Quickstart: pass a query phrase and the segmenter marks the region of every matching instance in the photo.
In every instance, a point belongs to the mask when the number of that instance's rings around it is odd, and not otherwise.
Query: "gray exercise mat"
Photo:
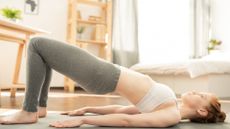
[[[0,125],[0,129],[54,129],[53,127],[49,127],[49,123],[54,121],[67,119],[70,117],[66,116],[60,115],[56,113],[49,113],[47,117],[45,118],[41,118],[37,123],[33,124],[15,125]],[[172,127],[168,127],[171,129],[230,129],[230,118],[229,120],[230,113],[229,113],[225,123],[207,124],[203,124],[187,122],[182,122]],[[107,129],[117,129],[117,127],[100,127],[88,125],[84,125],[79,128],[81,129],[100,129],[102,128]],[[138,129],[146,129],[144,128],[135,128]],[[126,129],[128,128],[124,128],[122,129]],[[162,129],[164,128],[160,128],[158,129]],[[155,129],[157,129],[156,127]]]

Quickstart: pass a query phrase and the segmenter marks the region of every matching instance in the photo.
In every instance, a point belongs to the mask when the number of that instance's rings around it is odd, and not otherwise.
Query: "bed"
[[[201,59],[194,59],[181,62],[160,63],[144,64],[136,64],[130,68],[134,70],[140,72],[149,76],[154,80],[158,82],[166,84],[172,88],[175,92],[178,95],[189,90],[193,90],[200,91],[215,93],[217,96],[221,98],[230,97],[230,57],[229,59],[221,57],[220,59],[216,54],[213,58],[213,56],[208,56]]]

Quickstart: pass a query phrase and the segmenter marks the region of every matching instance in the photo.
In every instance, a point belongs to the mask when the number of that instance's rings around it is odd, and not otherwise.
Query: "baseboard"
[[[64,86],[50,86],[50,90],[63,90],[64,92]],[[76,89],[74,90],[84,90],[80,87],[78,86],[74,88]],[[17,90],[21,91],[25,90],[25,88],[17,88]],[[1,91],[10,91],[10,89],[1,89]]]

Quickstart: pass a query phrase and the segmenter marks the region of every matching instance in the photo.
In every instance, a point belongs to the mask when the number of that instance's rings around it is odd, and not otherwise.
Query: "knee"
[[[39,37],[35,37],[31,39],[30,40],[30,41],[28,45],[28,49],[32,50],[37,49],[38,45],[43,39],[44,38]]]
[[[30,44],[35,45],[43,40],[43,38],[41,37],[32,37],[34,38],[30,39]]]

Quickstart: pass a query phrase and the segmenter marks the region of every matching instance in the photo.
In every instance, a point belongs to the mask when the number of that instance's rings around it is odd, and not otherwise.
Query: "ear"
[[[197,110],[197,112],[200,116],[204,117],[208,115],[208,112],[205,108],[201,108]]]

